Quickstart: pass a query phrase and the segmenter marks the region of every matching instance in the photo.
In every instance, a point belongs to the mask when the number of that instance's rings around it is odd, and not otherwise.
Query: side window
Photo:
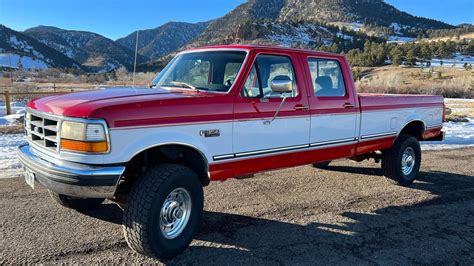
[[[313,87],[315,92],[315,96],[320,97],[342,97],[346,95],[346,91],[344,83],[344,79],[342,73],[341,68],[338,61],[329,59],[319,59],[309,58],[308,63],[312,77]]]
[[[295,97],[297,94],[295,77],[293,67],[290,58],[285,56],[269,55],[259,55],[256,60],[244,85],[242,92],[242,97],[257,97],[261,98],[284,97],[282,96],[291,97]],[[271,81],[276,78],[289,78],[293,83],[293,88],[292,92],[280,94],[272,92],[271,87]]]

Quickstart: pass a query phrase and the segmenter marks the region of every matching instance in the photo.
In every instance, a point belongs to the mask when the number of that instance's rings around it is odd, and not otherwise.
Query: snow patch
[[[388,37],[387,42],[388,43],[408,43],[415,42],[416,40],[416,38],[400,36],[399,36],[392,35]]]
[[[421,146],[423,150],[429,150],[448,149],[469,147],[474,146],[474,118],[469,118],[469,122],[445,122],[442,130],[446,132],[445,141],[422,142]]]
[[[21,173],[21,165],[17,158],[16,151],[17,147],[22,144],[26,142],[25,136],[22,134],[8,134],[4,135],[0,135],[0,178],[11,178],[18,177]]]
[[[44,69],[48,68],[48,66],[43,60],[35,59],[31,57],[27,56],[23,56],[15,54],[10,54],[0,53],[0,66],[18,68],[19,62],[20,62],[24,69]]]

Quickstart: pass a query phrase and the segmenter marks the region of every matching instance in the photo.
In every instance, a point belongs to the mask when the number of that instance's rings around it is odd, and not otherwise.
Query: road
[[[381,176],[379,165],[372,162],[356,163],[344,160],[334,162],[329,170],[321,170],[306,166],[259,174],[250,179],[215,182],[205,188],[205,219],[199,234],[188,249],[180,256],[167,263],[172,264],[376,264],[451,264],[456,263],[473,265],[474,259],[474,148],[453,150],[424,152],[421,179],[408,188],[392,185]],[[39,186],[33,191],[19,178],[0,179],[0,264],[73,262],[80,263],[151,263],[156,261],[133,253],[128,247],[122,235],[121,220],[122,211],[112,203],[108,202],[96,209],[82,214],[56,205],[49,197],[46,190]]]

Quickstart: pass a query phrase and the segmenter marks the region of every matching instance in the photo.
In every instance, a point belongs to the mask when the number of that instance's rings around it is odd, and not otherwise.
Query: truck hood
[[[137,104],[149,101],[182,98],[197,97],[201,97],[203,93],[189,90],[168,90],[160,88],[153,89],[147,88],[112,88],[106,89],[79,92],[61,95],[49,96],[33,100],[28,103],[28,107],[39,111],[63,116],[78,117],[86,118],[91,116],[93,112],[106,108],[118,105]]]

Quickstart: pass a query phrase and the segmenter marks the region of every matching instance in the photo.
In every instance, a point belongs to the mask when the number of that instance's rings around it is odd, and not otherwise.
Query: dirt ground
[[[260,174],[251,179],[216,182],[205,188],[205,220],[200,231],[192,245],[180,256],[167,263],[172,264],[396,264],[461,264],[472,265],[474,261],[474,149],[453,150],[424,152],[420,180],[408,188],[392,185],[383,178],[378,164],[367,162],[359,164],[344,160],[333,163],[329,170],[321,170],[306,166]],[[56,205],[49,197],[46,190],[38,186],[33,192],[20,177],[15,179],[0,179],[0,264],[73,262],[78,263],[152,263],[157,261],[135,254],[128,247],[122,235],[121,220],[122,211],[112,203],[108,202],[96,209],[82,214]]]

